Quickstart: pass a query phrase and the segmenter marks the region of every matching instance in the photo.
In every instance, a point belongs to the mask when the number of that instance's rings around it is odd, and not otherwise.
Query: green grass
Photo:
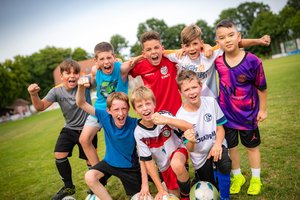
[[[240,194],[232,197],[232,199],[300,199],[299,181],[300,173],[300,164],[299,160],[300,150],[299,146],[300,136],[300,84],[299,80],[300,74],[300,55],[296,55],[278,59],[266,60],[263,62],[268,84],[268,119],[260,125],[262,141],[261,147],[262,161],[262,172],[263,190],[261,195],[254,197],[249,197],[246,193],[251,173],[248,166],[247,156],[244,148],[240,146],[242,157],[242,172],[246,175],[247,181]],[[19,200],[36,199],[50,199],[53,194],[62,186],[54,161],[53,151],[56,140],[64,122],[60,109],[55,111],[43,112],[21,120],[0,124],[0,195],[1,199],[15,199]],[[72,166],[74,183],[77,191],[75,196],[78,200],[85,199],[87,188],[83,180],[84,174],[87,169],[85,161],[78,159],[78,150],[76,146],[70,161]],[[120,182],[115,178],[111,178],[107,187],[114,199],[128,199]],[[99,133],[99,147],[98,154],[102,158],[104,154],[103,134]],[[190,175],[193,175],[192,170],[190,170]],[[152,191],[154,191],[152,184]]]

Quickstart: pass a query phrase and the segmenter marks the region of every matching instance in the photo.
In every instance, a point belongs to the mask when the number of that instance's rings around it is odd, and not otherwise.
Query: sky
[[[85,50],[89,53],[93,53],[94,46],[98,43],[104,41],[109,41],[112,35],[118,34],[125,38],[132,46],[138,39],[136,35],[138,29],[138,25],[151,18],[162,20],[170,27],[179,24],[184,24],[189,25],[201,19],[206,21],[211,26],[217,20],[221,11],[230,8],[235,8],[240,4],[246,2],[246,0],[150,0],[112,0],[110,1],[98,0],[12,0],[0,0],[0,62],[4,62],[7,59],[12,59],[17,55],[28,56],[48,46],[53,46],[59,48],[70,48],[74,49],[79,47]],[[247,0],[250,1],[261,2],[270,6],[272,13],[278,13],[286,4],[287,0]]]

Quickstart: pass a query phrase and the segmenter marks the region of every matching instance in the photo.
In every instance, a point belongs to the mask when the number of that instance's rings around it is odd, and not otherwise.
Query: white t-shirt
[[[205,163],[209,152],[215,142],[216,138],[216,131],[217,125],[221,125],[227,122],[227,121],[223,113],[215,99],[211,97],[201,97],[201,104],[199,109],[195,112],[188,112],[181,106],[176,115],[177,119],[183,119],[193,124],[196,131],[196,138],[195,147],[194,151],[190,153],[191,160],[193,165],[196,170],[203,166]],[[226,146],[226,141],[224,138],[223,144]],[[188,141],[185,139],[184,144]]]
[[[176,128],[171,127],[167,125],[156,125],[152,128],[148,128],[142,125],[139,120],[134,132],[135,139],[137,143],[137,147],[139,156],[140,156],[140,160],[145,161],[151,160],[153,158],[160,171],[163,172],[169,168],[170,164],[170,157],[174,151],[180,148],[187,148],[183,144],[182,140],[175,134]],[[169,112],[160,112],[160,114],[170,117],[172,116]]]
[[[196,72],[198,76],[202,82],[202,89],[201,96],[210,96],[216,98],[218,97],[218,94],[216,78],[216,70],[214,66],[215,59],[219,56],[223,54],[223,49],[222,51],[219,47],[218,49],[214,50],[213,55],[209,58],[205,57],[203,53],[200,53],[200,55],[197,59],[193,60],[190,59],[188,55],[183,56],[179,59],[175,54],[175,51],[166,51],[165,55],[169,60],[178,64],[180,69],[184,69],[189,70]],[[172,52],[170,53],[167,52]]]

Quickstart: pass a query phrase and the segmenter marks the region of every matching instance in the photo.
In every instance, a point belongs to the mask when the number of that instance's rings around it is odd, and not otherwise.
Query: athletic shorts
[[[87,158],[80,143],[79,144],[79,139],[81,132],[81,130],[75,130],[67,128],[63,128],[61,131],[56,143],[55,147],[54,152],[69,152],[68,157],[71,157],[74,146],[77,145],[79,149],[79,158],[87,160]],[[98,143],[97,134],[93,139],[93,141],[92,142],[94,147],[97,148],[97,141]]]
[[[256,147],[261,143],[259,130],[258,127],[256,129],[252,130],[240,130],[228,128],[224,126],[225,132],[225,137],[228,144],[228,149],[238,146],[239,141],[238,136],[239,134],[241,142],[244,146],[248,148],[252,148]]]
[[[88,115],[88,116],[85,122],[84,126],[88,126],[95,127],[99,128],[99,131],[102,127],[102,126],[95,116],[91,115]]]
[[[117,177],[118,178],[119,178],[122,183],[127,195],[132,196],[137,193],[140,192],[141,188],[142,181],[141,178],[141,172],[140,168],[120,168],[114,167],[108,164],[106,161],[102,160],[94,166],[91,168],[102,172],[104,175],[104,179],[107,181],[112,175]]]
[[[179,187],[177,181],[177,177],[170,165],[169,168],[163,172],[161,172],[162,179],[163,179],[165,183],[168,190],[175,190]],[[180,148],[178,149],[172,153],[170,160],[172,160],[172,158],[175,152],[181,152],[186,158],[186,163],[188,163],[188,154],[187,149],[183,148]]]

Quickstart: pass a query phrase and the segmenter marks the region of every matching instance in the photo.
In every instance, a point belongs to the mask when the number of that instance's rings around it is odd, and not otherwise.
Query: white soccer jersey
[[[187,112],[182,106],[178,111],[176,115],[177,119],[183,119],[193,124],[196,131],[196,138],[195,147],[194,151],[190,153],[191,160],[193,165],[196,170],[203,166],[205,164],[208,154],[214,143],[216,138],[216,131],[217,125],[223,124],[227,121],[223,113],[215,99],[211,97],[201,97],[201,104],[199,109],[195,112]],[[223,144],[226,146],[226,141],[224,138]],[[183,141],[187,143],[187,140]]]
[[[223,54],[223,49],[222,51],[219,47],[218,49],[214,50],[213,55],[209,58],[205,57],[203,53],[200,53],[200,55],[197,59],[193,60],[192,60],[186,55],[179,59],[175,54],[175,52],[169,53],[164,54],[169,60],[178,64],[180,69],[184,69],[189,70],[196,72],[199,78],[201,79],[202,83],[202,89],[201,96],[210,96],[216,98],[218,97],[218,95],[216,77],[216,70],[214,66],[214,62],[217,57]]]
[[[148,128],[142,125],[139,120],[134,133],[135,139],[137,143],[137,147],[139,155],[141,160],[145,161],[153,159],[161,172],[167,170],[170,165],[170,157],[174,151],[180,148],[186,148],[183,144],[181,139],[176,135],[174,131],[178,129],[174,128],[167,125],[156,125],[152,128]],[[171,117],[171,113],[161,112],[159,113]]]

